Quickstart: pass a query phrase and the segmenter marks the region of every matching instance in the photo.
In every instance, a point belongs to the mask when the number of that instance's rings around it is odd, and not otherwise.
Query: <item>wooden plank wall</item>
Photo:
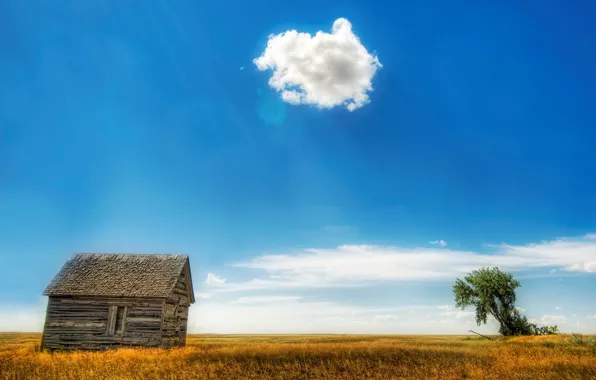
[[[164,319],[162,341],[162,345],[166,347],[180,347],[185,346],[188,320],[188,308],[190,305],[190,300],[186,285],[188,280],[184,274],[187,271],[182,271],[175,286],[171,296],[166,301],[164,309]]]
[[[79,297],[49,297],[43,336],[43,347],[51,349],[97,349],[114,348],[118,346],[140,346],[155,347],[161,344],[162,311],[164,307],[164,299],[105,298]],[[126,307],[126,314],[123,322],[125,327],[124,333],[111,335],[107,334],[109,310],[114,305]]]

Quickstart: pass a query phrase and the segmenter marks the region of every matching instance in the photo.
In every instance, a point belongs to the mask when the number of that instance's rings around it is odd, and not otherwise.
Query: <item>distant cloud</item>
[[[433,244],[438,245],[442,247],[443,247],[447,246],[447,242],[443,240],[434,240],[436,241],[431,241],[430,244]]]
[[[281,302],[296,301],[304,298],[300,296],[254,296],[250,297],[241,297],[231,303],[249,304],[254,303],[272,303]]]
[[[558,270],[554,269],[553,269],[549,272],[552,274],[556,272]]]
[[[262,276],[246,282],[238,283],[226,283],[217,290],[232,291],[266,289],[301,288],[352,287],[367,286],[389,281],[451,279],[481,267],[496,266],[504,270],[523,270],[544,267],[561,267],[570,272],[596,272],[596,241],[581,237],[572,239],[560,239],[525,245],[511,245],[503,244],[489,247],[494,251],[488,254],[471,251],[463,251],[444,248],[405,248],[386,246],[354,245],[345,245],[329,249],[313,248],[285,254],[270,254],[259,256],[247,261],[231,264],[232,266],[262,271]]]
[[[566,324],[568,321],[567,317],[563,315],[543,315],[539,321],[543,324]]]
[[[560,308],[561,307],[557,306],[556,305],[555,310],[560,310]]]
[[[439,315],[444,316],[452,316],[457,318],[459,318],[457,319],[476,315],[474,314],[476,313],[472,311],[454,310],[453,306],[447,305],[441,305],[437,307],[437,308],[443,311]]]
[[[369,53],[352,30],[352,24],[346,18],[339,18],[334,23],[330,34],[319,30],[315,35],[290,30],[276,35],[270,35],[265,52],[253,61],[260,71],[271,69],[273,72],[268,85],[280,92],[283,100],[291,104],[309,104],[324,108],[343,106],[351,111],[361,107],[369,102],[368,92],[372,90],[372,80],[377,70],[382,67],[377,57]]]
[[[373,319],[378,322],[390,322],[399,320],[399,318],[398,317],[393,315],[386,314],[384,315],[375,315]]]
[[[567,270],[573,271],[592,272],[596,272],[596,260],[592,261],[581,264],[574,264],[568,267]]]
[[[289,302],[273,302],[239,303],[206,301],[202,306],[191,308],[189,319],[189,333],[248,333],[252,334],[263,333],[290,333],[294,334],[307,333],[352,333],[375,334],[383,333],[400,334],[428,334],[461,333],[468,330],[469,321],[459,318],[455,315],[451,318],[446,318],[443,323],[433,322],[432,318],[439,318],[438,311],[435,306],[419,305],[392,307],[369,307],[345,304],[338,302],[318,302],[298,300]],[[410,314],[406,310],[436,310],[426,319],[417,314]],[[482,333],[493,333],[494,326],[479,326],[478,331]]]
[[[227,281],[213,273],[209,273],[205,282],[206,284],[213,285],[222,285]]]

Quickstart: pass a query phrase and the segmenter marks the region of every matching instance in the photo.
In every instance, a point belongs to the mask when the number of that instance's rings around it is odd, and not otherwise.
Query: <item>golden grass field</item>
[[[592,344],[577,344],[567,335],[544,337],[517,337],[492,341],[470,336],[370,336],[348,335],[246,335],[190,335],[185,349],[123,349],[106,352],[69,352],[49,354],[36,351],[40,341],[40,334],[0,333],[0,379],[456,379],[467,378],[490,379],[596,379],[596,347]]]

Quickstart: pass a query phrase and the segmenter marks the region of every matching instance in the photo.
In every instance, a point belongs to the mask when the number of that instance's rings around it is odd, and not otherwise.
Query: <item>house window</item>
[[[122,336],[124,332],[125,328],[126,310],[126,306],[110,306],[109,309],[107,327],[106,334],[109,336]]]

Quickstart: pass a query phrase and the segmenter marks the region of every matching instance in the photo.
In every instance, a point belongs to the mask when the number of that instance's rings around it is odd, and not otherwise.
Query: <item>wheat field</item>
[[[596,349],[591,338],[582,343],[565,335],[545,337],[519,337],[489,341],[483,338],[466,336],[370,336],[348,335],[235,335],[189,335],[186,348],[170,349],[133,349],[127,348],[105,352],[72,352],[56,353],[38,352],[40,334],[0,333],[0,379],[456,379],[467,378],[490,379],[596,379]]]

